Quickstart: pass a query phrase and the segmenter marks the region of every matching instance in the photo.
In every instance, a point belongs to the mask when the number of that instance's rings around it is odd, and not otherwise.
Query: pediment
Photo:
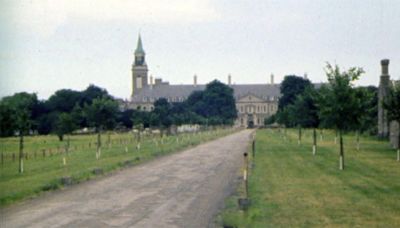
[[[259,97],[254,95],[254,94],[249,93],[249,94],[243,96],[238,99],[238,102],[247,102],[245,103],[254,102],[264,102],[264,100],[263,99]]]

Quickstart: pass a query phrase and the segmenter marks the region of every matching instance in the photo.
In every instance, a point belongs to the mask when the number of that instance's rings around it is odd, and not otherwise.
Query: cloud
[[[87,0],[83,1],[73,0],[61,0],[57,1],[49,0],[32,0],[30,1],[12,1],[4,3],[10,15],[7,20],[11,28],[22,32],[26,31],[46,37],[52,35],[57,28],[67,23],[69,19],[77,18],[94,22],[102,22],[116,20],[125,21],[129,23],[146,24],[144,23],[165,24],[200,23],[217,20],[220,16],[216,9],[210,1],[202,0],[137,0],[133,1],[121,0]]]

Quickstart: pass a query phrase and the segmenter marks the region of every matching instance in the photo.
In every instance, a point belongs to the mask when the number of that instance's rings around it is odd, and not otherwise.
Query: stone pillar
[[[389,65],[389,61],[388,59],[385,59],[381,60],[381,68],[382,72],[381,73],[379,86],[378,91],[378,136],[381,138],[388,138],[389,134],[389,123],[387,117],[387,112],[383,108],[382,102],[385,100],[390,88],[390,83],[389,68],[388,70]]]
[[[230,87],[231,83],[231,75],[229,73],[228,78],[228,84]]]
[[[197,75],[194,75],[194,80],[193,78],[194,82],[193,83],[196,88],[197,84]]]

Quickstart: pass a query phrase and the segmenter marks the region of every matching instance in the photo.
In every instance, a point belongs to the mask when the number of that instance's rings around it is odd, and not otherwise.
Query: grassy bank
[[[318,147],[316,155],[312,156],[312,132],[308,129],[303,136],[303,143],[298,146],[297,137],[297,130],[288,130],[286,140],[278,130],[264,130],[257,130],[255,165],[251,172],[249,180],[249,193],[252,203],[249,209],[245,212],[238,210],[237,200],[241,195],[241,186],[237,194],[228,200],[226,208],[220,218],[222,224],[228,227],[308,227],[312,226],[321,227],[329,226],[340,227],[400,227],[400,163],[396,161],[396,152],[385,142],[379,141],[371,137],[361,137],[360,151],[356,150],[356,137],[351,134],[344,136],[345,147],[345,162],[346,166],[344,171],[339,171],[339,159],[338,144],[335,144],[333,132],[325,131],[322,138],[318,136]]]
[[[0,206],[4,206],[26,198],[34,196],[44,191],[56,189],[62,187],[61,178],[67,176],[71,177],[73,183],[77,183],[94,177],[93,169],[100,168],[105,173],[130,165],[134,165],[162,155],[181,150],[194,145],[232,133],[232,129],[217,130],[192,134],[187,133],[176,136],[170,136],[161,138],[158,136],[141,136],[140,149],[138,149],[138,141],[132,133],[116,134],[118,133],[104,134],[102,137],[103,145],[100,159],[96,160],[96,135],[90,135],[72,136],[70,140],[70,152],[66,155],[64,150],[66,142],[59,142],[57,136],[40,136],[26,137],[25,149],[26,153],[24,160],[24,171],[22,174],[18,173],[18,138],[4,138],[0,139],[0,151],[3,155],[2,162],[0,165]],[[64,165],[63,157],[65,157],[66,164]]]

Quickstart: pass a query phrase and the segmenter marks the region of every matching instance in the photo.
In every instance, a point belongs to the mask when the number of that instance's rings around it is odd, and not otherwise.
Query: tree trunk
[[[345,165],[344,162],[344,156],[343,141],[342,131],[340,130],[339,131],[340,150],[340,161],[339,161],[340,163],[339,168],[340,170],[344,170]]]
[[[356,140],[357,146],[356,144],[357,148],[357,151],[359,151],[360,147],[360,136],[359,138],[360,134],[359,130],[357,130],[356,135]]]
[[[107,143],[109,148],[111,148],[111,139],[110,132],[108,132],[108,142]]]
[[[317,135],[316,137],[317,132],[316,134],[316,130],[314,127],[313,132],[313,155],[317,154],[316,153],[317,139],[316,140]]]
[[[301,143],[301,137],[302,135],[301,128],[299,125],[298,130],[298,145],[302,144]]]
[[[19,136],[19,140],[20,138],[19,143],[19,173],[23,173],[24,169],[23,164],[23,155],[24,157],[23,150],[23,134],[21,130]]]
[[[101,132],[102,131],[98,130],[97,141],[97,148],[96,155],[96,159],[99,159],[101,155]]]

